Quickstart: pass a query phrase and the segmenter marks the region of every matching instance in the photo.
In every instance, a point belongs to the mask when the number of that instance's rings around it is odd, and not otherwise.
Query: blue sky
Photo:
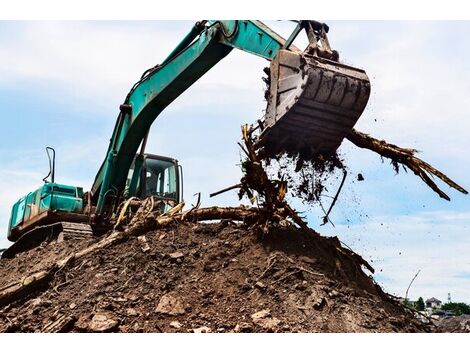
[[[162,61],[193,24],[186,21],[107,22],[0,22],[0,103],[2,107],[0,137],[0,229],[6,230],[10,207],[17,198],[39,186],[48,169],[44,148],[49,145],[57,149],[57,181],[89,188],[104,156],[120,104],[130,88],[144,70]],[[418,148],[423,158],[444,171],[465,187],[470,188],[469,126],[470,94],[470,22],[409,22],[327,21],[330,26],[330,41],[345,63],[365,68],[372,82],[372,94],[368,106],[356,128],[400,145]],[[391,293],[403,295],[410,280],[417,271],[422,269],[410,292],[411,298],[436,296],[443,300],[450,291],[454,300],[470,301],[470,242],[469,238],[470,214],[469,198],[449,190],[451,202],[443,201],[411,174],[395,174],[387,162],[370,152],[357,149],[346,141],[340,149],[351,171],[344,189],[331,217],[336,226],[321,226],[321,212],[294,202],[298,209],[304,211],[313,227],[324,234],[335,235],[370,261],[377,270],[376,279]],[[203,192],[203,205],[234,205],[238,202],[235,191],[210,200],[208,194],[237,182],[240,176],[238,142],[240,125],[260,118],[264,108],[262,70],[267,64],[265,60],[234,50],[228,57],[221,62],[163,112],[153,125],[147,151],[176,157],[183,165],[185,173],[185,200],[190,203],[195,192]],[[265,21],[286,37],[293,26],[291,22]],[[352,182],[359,171],[365,176],[365,182]],[[3,236],[0,240],[0,248],[9,245]],[[301,48],[306,42],[301,40],[297,43]]]

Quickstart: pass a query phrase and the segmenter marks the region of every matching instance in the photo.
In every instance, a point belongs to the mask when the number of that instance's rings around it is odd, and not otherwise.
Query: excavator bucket
[[[281,50],[271,63],[270,70],[270,83],[267,108],[264,120],[260,122],[261,131],[257,145],[264,148],[266,156],[274,156],[284,152],[292,155],[299,154],[304,158],[312,158],[320,154],[328,155],[336,151],[343,139],[353,127],[366,107],[370,93],[370,82],[365,71],[339,63],[339,62],[303,52]]]

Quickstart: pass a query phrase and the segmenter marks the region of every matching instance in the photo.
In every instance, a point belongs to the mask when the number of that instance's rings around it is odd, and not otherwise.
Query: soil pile
[[[183,223],[135,237],[80,259],[57,273],[52,281],[40,291],[0,308],[0,331],[56,331],[189,332],[306,332],[429,331],[430,327],[419,322],[410,312],[383,292],[361,268],[361,258],[341,246],[337,238],[313,236],[295,228],[271,228],[267,236],[257,237],[244,225],[223,221],[218,223],[202,224]],[[0,286],[4,286],[15,279],[41,269],[43,265],[89,245],[96,240],[53,242],[18,255],[13,259],[0,260]]]
[[[437,322],[438,332],[458,333],[470,333],[470,315],[462,315],[460,316],[443,318]]]

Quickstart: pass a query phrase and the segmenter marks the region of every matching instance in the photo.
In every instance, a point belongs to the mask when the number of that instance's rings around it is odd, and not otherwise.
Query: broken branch
[[[443,173],[424,161],[415,156],[417,152],[415,149],[399,147],[381,140],[376,139],[366,134],[353,129],[346,137],[350,141],[358,147],[370,150],[377,153],[383,157],[391,159],[393,163],[399,163],[413,171],[418,176],[434,191],[443,199],[450,200],[449,196],[438,187],[435,182],[431,179],[427,173],[436,176],[451,187],[464,194],[469,194],[466,190]]]

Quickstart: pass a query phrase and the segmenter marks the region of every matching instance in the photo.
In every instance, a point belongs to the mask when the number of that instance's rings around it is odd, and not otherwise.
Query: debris
[[[462,187],[456,183],[447,176],[429,164],[418,158],[414,155],[418,152],[411,148],[403,148],[372,137],[366,134],[353,129],[346,137],[350,141],[358,147],[368,149],[375,152],[383,157],[391,159],[394,169],[398,173],[400,164],[401,166],[409,168],[411,170],[418,176],[434,191],[443,199],[450,200],[447,194],[442,191],[428,175],[436,176],[451,187],[464,194],[468,194],[468,192]]]
[[[173,293],[169,293],[171,294],[166,294],[161,297],[156,309],[157,313],[165,314],[173,316],[178,315],[184,314],[185,312],[184,306],[180,299]]]
[[[118,327],[119,321],[115,315],[111,312],[102,311],[94,314],[88,327],[90,331],[97,332],[107,332],[112,331]]]
[[[244,333],[251,332],[253,331],[253,327],[249,323],[243,322],[236,325],[233,331],[237,333]]]
[[[58,318],[58,319],[46,325],[41,332],[46,333],[58,333],[70,331],[73,327],[74,324],[76,320],[76,318],[72,316],[62,315]]]
[[[470,315],[466,314],[468,315],[464,315],[452,317],[447,317],[439,320],[437,324],[439,332],[452,333],[470,333]]]
[[[141,251],[145,253],[149,251],[150,251],[151,248],[150,247],[146,242],[141,248],[143,250]]]
[[[263,282],[259,281],[258,280],[255,284],[255,288],[256,287],[260,289],[265,289],[266,287],[266,286]]]
[[[270,310],[263,310],[255,313],[251,315],[251,317],[254,323],[260,326],[265,329],[271,330],[275,328],[281,321],[280,320],[276,318],[271,316]]]
[[[177,321],[173,321],[169,323],[170,327],[177,329],[180,329],[182,326],[182,324]]]
[[[210,333],[211,331],[211,329],[209,327],[204,326],[197,328],[193,329],[193,332],[196,333]]]
[[[180,252],[176,251],[178,252],[174,252],[170,254],[169,253],[170,258],[175,261],[178,259],[180,259],[184,257],[184,254],[181,252]]]
[[[137,310],[133,308],[129,308],[126,310],[126,314],[129,316],[138,316],[139,314]]]
[[[108,331],[137,332],[179,332],[208,327],[211,331],[256,332],[279,331],[371,331],[360,324],[373,316],[378,322],[374,331],[426,331],[432,328],[415,319],[412,312],[407,313],[401,305],[390,300],[362,269],[363,259],[342,246],[337,238],[316,235],[292,225],[281,227],[269,222],[264,236],[253,236],[259,216],[264,217],[263,209],[239,208],[196,209],[182,222],[180,212],[169,216],[151,215],[138,221],[128,217],[126,229],[128,237],[121,237],[112,232],[112,242],[107,236],[92,244],[94,250],[89,250],[90,243],[76,240],[19,253],[16,258],[2,261],[0,268],[0,287],[9,287],[9,281],[20,282],[22,276],[31,276],[30,271],[38,272],[79,253],[88,253],[71,260],[48,276],[49,281],[38,290],[25,291],[29,300],[12,300],[10,304],[0,306],[0,331],[42,331],[46,323],[55,322],[62,315],[79,317],[76,322],[65,330],[75,332],[93,331],[90,326],[95,315],[104,312],[118,325]],[[228,213],[235,214],[249,214],[247,222],[207,223],[198,222],[196,230],[193,216]],[[334,299],[330,309],[325,297],[333,289],[349,299]],[[169,263],[169,253],[182,252],[185,259],[176,266]],[[135,238],[144,235],[153,255],[144,255],[141,250],[142,242]],[[402,326],[392,325],[387,318],[393,316],[407,322]],[[182,325],[179,329],[170,325],[173,320]],[[209,263],[213,270],[204,271],[205,263]],[[254,320],[250,315],[266,310],[270,313],[254,315]],[[158,240],[163,233],[169,241]],[[338,312],[348,312],[348,319]],[[322,321],[328,321],[327,329]],[[289,277],[274,283],[292,273]],[[70,304],[76,304],[72,311]]]

